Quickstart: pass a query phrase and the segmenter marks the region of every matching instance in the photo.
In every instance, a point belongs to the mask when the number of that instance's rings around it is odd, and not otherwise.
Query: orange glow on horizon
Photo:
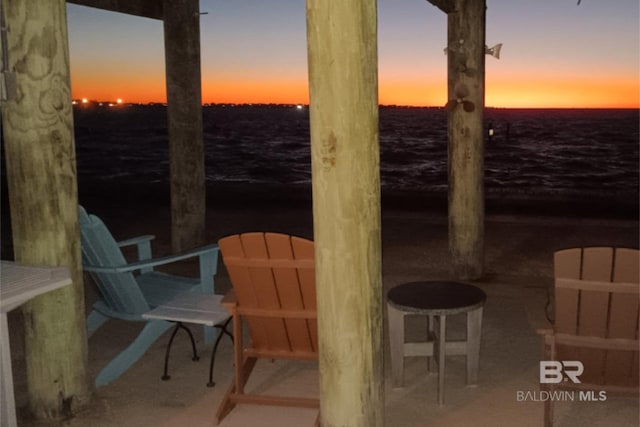
[[[232,103],[241,104],[245,103],[260,104],[266,104],[270,103],[281,104],[309,104],[309,98],[307,82],[305,80],[291,81],[272,80],[260,81],[220,80],[222,81],[202,81],[202,97],[203,103]]]
[[[636,79],[595,79],[587,81],[538,79],[507,79],[494,77],[486,79],[486,103],[488,107],[511,108],[640,108],[640,82]],[[286,81],[282,80],[249,81],[243,80],[202,80],[202,103],[269,104],[309,104],[307,81],[302,79]],[[103,78],[72,80],[72,98],[115,102],[119,98],[134,103],[166,103],[166,92],[164,78],[109,81],[108,85]],[[379,85],[379,105],[442,106],[446,103],[446,81],[434,83],[415,81],[381,81]]]
[[[111,101],[116,102],[119,98],[130,102],[139,103],[166,102],[166,92],[164,76],[162,71],[151,75],[139,74],[134,77],[122,74],[103,73],[93,69],[82,69],[81,72],[72,72],[71,80],[72,98],[76,99],[83,98],[99,101]]]
[[[496,107],[525,108],[640,108],[640,84],[637,79],[595,79],[582,81],[573,79],[559,80],[531,80],[504,80],[492,82],[487,82],[485,105]]]
[[[384,105],[428,106],[443,106],[446,102],[446,95],[447,91],[444,83],[440,84],[431,84],[424,82],[413,81],[409,82],[396,81],[386,83],[382,81],[379,85],[379,104]]]

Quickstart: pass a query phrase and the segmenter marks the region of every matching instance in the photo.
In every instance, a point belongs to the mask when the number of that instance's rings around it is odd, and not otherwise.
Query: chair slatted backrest
[[[291,357],[303,355],[309,357],[317,353],[318,343],[317,332],[314,257],[314,246],[312,241],[279,233],[246,233],[225,237],[219,241],[219,246],[236,295],[239,313],[244,316],[248,323],[252,342],[252,348],[256,351],[283,353],[283,357],[289,357],[284,353],[291,353]]]
[[[83,264],[94,267],[119,267],[128,264],[117,243],[103,222],[96,216],[87,214],[84,208],[79,207],[79,218]],[[113,311],[131,315],[141,315],[149,310],[150,308],[132,273],[102,273],[92,272],[91,275],[99,290],[104,303]]]
[[[556,252],[554,258],[556,320],[554,327],[556,334],[576,335],[582,337],[594,337],[610,339],[612,343],[616,339],[636,341],[635,349],[620,350],[607,348],[606,341],[602,340],[599,348],[590,348],[575,346],[557,345],[556,360],[577,360],[583,363],[584,371],[579,379],[584,383],[626,388],[638,388],[638,353],[637,342],[638,338],[640,265],[639,251],[634,249],[602,247],[568,249]]]

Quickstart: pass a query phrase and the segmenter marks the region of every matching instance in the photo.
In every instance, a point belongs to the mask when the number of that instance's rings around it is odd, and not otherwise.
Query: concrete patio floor
[[[552,286],[551,262],[553,250],[570,247],[606,245],[638,247],[638,223],[631,221],[619,221],[497,217],[488,218],[486,229],[486,279],[474,283],[487,293],[483,322],[479,378],[477,386],[466,386],[464,356],[451,356],[446,359],[445,404],[439,407],[436,401],[437,374],[428,374],[424,358],[406,358],[405,387],[396,389],[391,387],[386,326],[385,322],[385,424],[389,427],[458,426],[542,426],[543,403],[518,399],[518,392],[539,392],[538,363],[541,358],[541,341],[534,331],[545,319],[548,289]],[[193,327],[201,358],[199,362],[192,362],[187,337],[178,335],[172,352],[170,368],[171,380],[161,381],[164,352],[169,338],[167,333],[121,378],[96,390],[91,404],[73,419],[46,423],[30,420],[21,412],[19,426],[61,425],[71,427],[161,427],[180,426],[201,427],[214,425],[214,416],[223,394],[232,379],[232,345],[225,337],[219,347],[214,375],[217,386],[206,388],[210,347],[203,344],[201,328]],[[448,278],[446,218],[408,213],[387,213],[383,218],[383,281],[385,290],[406,281]],[[560,402],[556,404],[556,426],[637,426],[639,422],[638,396],[618,397],[609,394],[606,402]],[[317,364],[307,362],[259,361],[248,388],[314,397],[318,392]],[[300,215],[276,213],[262,213],[259,223],[248,214],[215,213],[207,220],[218,225],[206,238],[214,242],[222,235],[258,229],[279,231],[284,228],[274,224],[288,224],[287,233],[310,236],[308,218],[300,220]],[[316,410],[239,405],[219,425],[223,427],[265,426],[312,426],[317,414]],[[112,320],[89,339],[89,364],[92,377],[136,335],[141,325]],[[17,311],[10,318],[18,406],[26,405],[26,384],[24,372],[24,351],[20,334],[21,314]],[[135,227],[139,235],[166,228],[167,217],[159,217],[151,230],[141,230],[140,223],[120,224],[113,233],[125,238]],[[406,324],[408,339],[417,340],[425,336],[425,319],[413,316]],[[448,338],[464,335],[464,314],[448,319]],[[217,293],[223,293],[231,286],[222,265],[216,280]],[[103,219],[111,226],[109,216],[117,213],[105,211]],[[168,245],[167,236],[160,236],[160,245]]]

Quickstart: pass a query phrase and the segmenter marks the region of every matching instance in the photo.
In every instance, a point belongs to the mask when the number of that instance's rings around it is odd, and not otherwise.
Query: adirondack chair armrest
[[[584,336],[561,333],[556,333],[553,337],[554,342],[557,344],[578,347],[590,348],[608,350],[633,351],[638,351],[639,340],[635,339],[615,338],[607,338],[595,336]]]
[[[544,336],[550,336],[554,334],[554,330],[553,326],[549,321],[545,320],[537,320],[533,326],[535,327],[536,334]]]
[[[201,272],[203,268],[203,264],[207,265],[207,268],[213,269],[213,273],[215,273],[215,264],[217,260],[218,246],[216,243],[198,248],[179,254],[162,257],[154,259],[142,260],[132,263],[120,266],[108,267],[83,265],[83,267],[86,271],[100,273],[120,273],[129,272],[146,269],[146,268],[169,264],[178,261],[196,257],[200,257]]]
[[[317,310],[312,310],[301,309],[299,310],[288,310],[275,308],[275,309],[266,308],[244,307],[241,306],[237,308],[237,312],[241,315],[246,316],[252,316],[268,318],[300,319],[317,319]]]
[[[234,312],[237,306],[237,298],[235,294],[235,290],[232,288],[225,294],[221,301],[221,305],[225,307],[229,312],[231,315]]]
[[[536,329],[536,333],[539,335],[546,336],[551,336],[555,333],[554,332],[552,328],[547,328],[541,327]]]
[[[118,246],[120,247],[124,247],[134,245],[139,245],[148,243],[152,240],[155,239],[155,235],[142,235],[117,242]]]
[[[169,264],[179,261],[197,257],[200,257],[200,266],[201,274],[203,271],[203,267],[212,268],[211,275],[212,277],[215,272],[215,264],[217,261],[217,255],[219,250],[217,244],[213,244],[193,249],[179,254],[170,255],[154,259],[146,260],[141,260],[137,262],[129,264],[127,267],[132,268],[127,271],[133,271],[138,269],[142,269],[146,267],[152,267]]]
[[[151,240],[155,239],[155,235],[143,235],[121,241],[117,243],[119,247],[123,247],[135,245],[137,246],[137,260],[147,260],[152,258]],[[143,273],[151,272],[153,269],[152,267],[148,267],[142,270]]]
[[[546,321],[546,326],[543,322],[539,322],[535,332],[542,337],[542,354],[544,358],[550,358],[553,352],[552,348],[554,343],[554,339],[555,332],[552,324]]]

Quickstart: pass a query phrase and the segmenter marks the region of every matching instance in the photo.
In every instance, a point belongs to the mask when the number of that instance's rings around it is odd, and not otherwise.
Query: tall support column
[[[15,91],[10,91],[11,98],[2,104],[2,124],[15,260],[21,263],[59,266],[68,266],[74,284],[35,298],[23,306],[25,325],[25,349],[30,412],[38,419],[53,419],[71,416],[89,397],[84,297],[78,219],[78,205],[72,106],[71,101],[66,6],[65,0],[38,1],[18,0],[0,0],[7,27],[7,47],[8,67],[15,77]]]
[[[310,104],[314,230],[319,329],[321,422],[324,427],[376,427],[384,424],[381,251],[377,79],[377,13],[375,0],[307,0],[307,21]]]
[[[199,11],[199,0],[163,0],[165,51],[170,164],[172,236],[172,250],[176,252],[201,245],[204,241],[206,198],[201,90]]]
[[[448,13],[448,96],[450,101],[458,101],[450,108],[448,124],[449,144],[449,246],[455,275],[462,279],[477,279],[483,275],[484,255],[484,153],[483,126],[485,58],[485,20],[486,0],[453,0],[453,10]]]

